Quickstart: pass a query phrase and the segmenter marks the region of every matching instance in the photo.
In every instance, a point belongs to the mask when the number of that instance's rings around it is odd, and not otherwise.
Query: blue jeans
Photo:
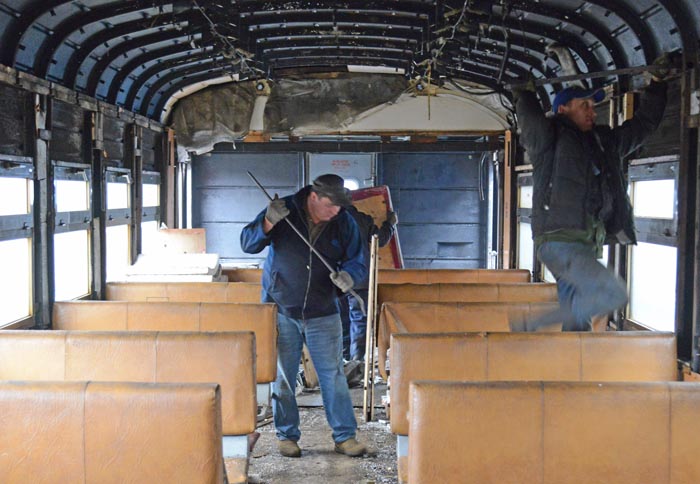
[[[558,291],[559,308],[552,312],[542,315],[527,323],[528,330],[534,330],[539,327],[562,322],[562,331],[590,331],[592,317],[609,313],[626,305],[627,297],[625,284],[609,270],[595,259],[595,247],[582,243],[560,242],[543,242],[538,249],[538,257],[549,269],[556,278]]]
[[[347,297],[349,305],[350,325],[350,355],[352,360],[363,360],[365,355],[367,318],[362,312],[361,306],[357,299],[348,293]],[[355,289],[356,293],[361,297],[366,305],[368,300],[368,289]]]
[[[355,436],[357,425],[345,375],[343,370],[341,321],[338,314],[306,320],[290,318],[280,313],[277,318],[278,340],[277,378],[273,385],[272,406],[277,436],[280,440],[289,440],[298,441],[301,435],[299,428],[299,414],[295,396],[296,378],[300,365],[303,343],[305,341],[318,376],[327,420],[332,430],[332,437],[337,444]]]

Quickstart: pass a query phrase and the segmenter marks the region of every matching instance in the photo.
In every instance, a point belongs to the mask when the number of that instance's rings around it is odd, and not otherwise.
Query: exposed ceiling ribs
[[[227,75],[240,79],[278,78],[322,72],[346,72],[349,65],[396,72],[412,77],[429,75],[436,81],[453,78],[480,84],[495,90],[531,72],[535,77],[554,77],[560,66],[545,53],[553,41],[569,47],[581,72],[628,67],[648,63],[663,51],[697,52],[700,21],[700,0],[465,0],[291,0],[0,0],[0,63],[157,119],[171,95],[195,83]],[[628,87],[629,78],[597,78],[595,85],[618,81],[623,88]],[[552,84],[544,88],[550,96],[558,85]]]

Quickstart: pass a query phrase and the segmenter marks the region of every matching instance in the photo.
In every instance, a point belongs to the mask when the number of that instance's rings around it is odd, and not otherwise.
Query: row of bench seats
[[[220,284],[216,283],[152,284],[110,284],[108,291],[112,297],[121,297],[119,292],[150,302],[108,301],[75,301],[54,303],[52,332],[11,332],[13,352],[0,350],[0,379],[25,380],[82,380],[149,381],[150,374],[155,381],[161,381],[165,374],[170,375],[170,381],[189,381],[218,382],[222,385],[223,407],[218,425],[223,436],[223,456],[227,458],[228,482],[245,482],[247,478],[248,452],[248,434],[255,431],[255,385],[250,386],[250,372],[258,383],[258,399],[261,405],[269,403],[269,384],[276,378],[276,325],[277,309],[274,304],[239,303],[163,302],[174,300],[184,300],[259,301],[260,284]],[[249,351],[238,351],[234,347],[220,348],[208,343],[201,344],[203,337],[211,342],[238,336],[231,331],[254,331]],[[65,341],[64,357],[57,351],[46,351],[47,338],[55,343],[62,335]],[[20,338],[29,337],[42,339],[41,343],[16,344]],[[172,337],[179,339],[178,351],[169,350]],[[246,408],[230,404],[237,399],[246,402]],[[215,459],[209,462],[210,466],[221,466]],[[62,371],[58,360],[65,361]],[[239,364],[235,369],[230,363]]]
[[[255,335],[256,353],[256,380],[258,384],[267,385],[275,380],[277,368],[277,306],[273,304],[251,303],[153,302],[107,301],[67,301],[54,303],[53,312],[53,328],[59,330],[118,331],[179,331],[202,332],[233,331],[253,331]]]
[[[392,336],[391,375],[391,429],[397,436],[399,482],[421,483],[434,482],[640,482],[685,483],[700,482],[700,461],[674,457],[689,452],[690,439],[683,437],[669,444],[670,429],[658,424],[690,418],[689,405],[700,402],[700,384],[690,384],[695,390],[679,389],[658,382],[678,380],[675,337],[672,333],[630,332],[602,333],[520,333],[396,334]],[[656,449],[672,467],[673,478],[658,472],[647,474],[637,471],[649,463],[647,449]],[[551,386],[542,382],[555,382],[557,397],[547,402],[540,394]],[[660,414],[652,403],[659,394],[666,395],[664,413]],[[532,380],[526,392],[531,401],[521,401],[521,385],[513,382]],[[680,392],[679,407],[668,408],[669,392]],[[544,461],[554,468],[561,461],[565,472],[543,473]],[[561,412],[563,407],[572,421],[562,428]],[[629,449],[622,462],[612,449]],[[552,444],[543,451],[543,436]],[[651,422],[643,417],[648,413],[653,417]],[[658,463],[660,456],[655,454],[653,462]],[[587,386],[578,382],[596,382]],[[654,382],[642,385],[632,382]]]
[[[166,383],[217,383],[220,388],[220,415],[214,425],[223,436],[223,455],[228,456],[227,465],[229,482],[246,482],[248,459],[248,434],[254,432],[256,424],[255,377],[255,335],[251,332],[129,332],[67,331],[53,330],[49,331],[12,331],[0,332],[0,380],[32,382],[45,381],[84,381]],[[171,418],[180,425],[188,425],[189,415],[178,411],[178,406],[174,403],[171,411],[165,404],[160,413],[175,413]],[[207,472],[220,465],[220,453],[213,453],[207,465]],[[19,440],[10,445],[25,445],[37,451],[36,442]],[[163,438],[176,438],[179,434],[175,430],[165,434]],[[114,417],[106,409],[101,419],[108,420]],[[123,431],[140,428],[125,424]],[[146,440],[161,438],[144,433]],[[179,439],[180,444],[189,447],[190,442]],[[140,482],[168,482],[161,479]],[[190,461],[185,461],[179,465],[185,467]],[[8,465],[24,466],[22,462]],[[222,439],[217,443],[221,450]],[[30,433],[26,438],[33,439]]]
[[[218,384],[191,384],[35,381],[7,382],[0,382],[0,482],[7,484],[43,483],[50,484],[81,483],[93,484],[120,483],[149,484],[163,482],[174,484],[223,484],[225,472],[222,463],[221,395]]]
[[[531,274],[529,270],[521,269],[498,270],[490,269],[466,269],[462,270],[450,269],[379,269],[378,284],[402,284],[406,283],[421,284],[448,283],[485,283],[508,282],[531,282]],[[229,282],[261,283],[262,269],[254,268],[229,268],[222,271],[222,275],[227,276]]]
[[[446,483],[538,483],[549,484],[584,483],[629,484],[691,484],[700,482],[700,461],[697,457],[697,437],[700,433],[700,383],[669,382],[455,382],[417,381],[411,384],[411,413],[408,474],[411,484]]]

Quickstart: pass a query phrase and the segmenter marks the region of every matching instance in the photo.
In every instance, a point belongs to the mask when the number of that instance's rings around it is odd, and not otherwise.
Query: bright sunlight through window
[[[54,234],[54,241],[55,301],[61,301],[81,297],[89,293],[90,276],[89,271],[89,243],[87,230],[76,231]]]
[[[0,263],[2,267],[0,278],[0,327],[7,324],[30,315],[32,302],[31,279],[32,270],[31,261],[31,239],[24,238],[4,241],[0,241]]]

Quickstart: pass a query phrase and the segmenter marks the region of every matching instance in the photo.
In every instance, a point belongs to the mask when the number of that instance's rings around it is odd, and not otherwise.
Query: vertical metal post
[[[165,223],[169,228],[175,228],[175,224],[176,218],[175,214],[176,206],[176,164],[175,137],[173,129],[166,128],[162,140],[162,151],[163,157],[159,162],[161,169],[160,204],[161,212],[161,222]]]
[[[34,312],[35,326],[40,329],[47,329],[51,327],[51,315],[54,290],[54,272],[53,255],[54,243],[53,239],[55,218],[53,171],[49,153],[52,99],[48,95],[32,93],[30,106],[31,120],[30,140],[32,140],[32,147],[34,162],[34,198],[35,202],[33,207],[34,225],[33,249],[34,253]]]
[[[126,167],[131,169],[130,203],[131,207],[130,246],[130,263],[134,264],[141,250],[141,225],[143,213],[142,182],[143,170],[141,146],[142,140],[142,128],[135,124],[131,124],[126,127],[125,157]]]
[[[90,146],[88,158],[92,168],[91,191],[91,208],[92,222],[91,226],[92,274],[92,290],[93,298],[99,300],[103,299],[106,281],[106,192],[105,171],[103,161],[103,114],[99,112],[89,112],[86,116],[86,132],[90,133]]]
[[[697,199],[698,152],[697,148],[698,136],[698,128],[690,125],[690,98],[693,88],[696,84],[696,69],[684,70],[681,79],[680,124],[680,148],[678,182],[678,222],[677,250],[676,319],[677,348],[679,358],[688,360],[692,359],[693,371],[698,371],[698,356],[693,354],[693,347],[697,348],[697,343],[693,342],[694,331],[697,327],[698,310],[696,300],[699,290],[697,285],[700,268],[697,267],[698,247],[698,216]],[[693,220],[694,224],[686,223]]]
[[[377,235],[372,235],[370,242],[370,259],[367,310],[366,343],[365,354],[364,384],[363,399],[363,416],[366,422],[373,420],[374,416],[374,382],[375,346],[377,330],[375,330],[377,309],[376,302],[378,267],[378,254],[379,248]],[[386,362],[378,361],[378,364],[382,365]]]
[[[514,267],[515,243],[514,245],[515,225],[514,209],[515,194],[513,189],[515,144],[513,133],[510,129],[505,132],[505,139],[503,171],[503,215],[502,224],[503,244],[502,263],[500,268],[505,269],[509,269]]]

